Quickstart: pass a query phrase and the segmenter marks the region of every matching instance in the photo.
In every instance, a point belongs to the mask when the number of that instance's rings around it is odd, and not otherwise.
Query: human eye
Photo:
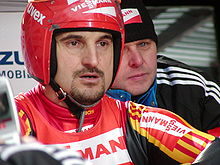
[[[103,39],[105,40],[101,40],[97,42],[97,46],[102,48],[106,48],[110,46],[112,43],[112,41],[107,39]]]
[[[140,49],[145,50],[150,48],[151,46],[151,42],[147,41],[149,40],[144,40],[139,42],[136,44],[136,45],[138,49]]]
[[[59,36],[57,38],[58,43],[60,43],[65,47],[69,49],[75,48],[80,46],[82,42],[81,36],[73,34],[70,34],[66,33],[68,34],[63,34],[62,36],[62,34]]]
[[[148,46],[148,43],[146,42],[142,42],[138,43],[139,48],[140,47],[144,47]]]
[[[104,41],[99,41],[97,45],[103,47],[107,46],[108,44],[108,42]]]
[[[68,48],[75,47],[79,45],[79,41],[75,40],[68,40],[70,41],[66,41],[65,44]]]
[[[109,47],[111,44],[112,46],[113,40],[111,35],[105,35],[101,37],[97,42],[97,46],[102,47],[102,48]]]

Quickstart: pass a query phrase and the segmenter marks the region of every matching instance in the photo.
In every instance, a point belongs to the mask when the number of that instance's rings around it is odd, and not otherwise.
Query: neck
[[[50,100],[56,104],[66,108],[68,108],[68,107],[65,102],[59,100],[56,93],[52,88],[50,85],[45,85],[47,86],[42,86],[42,90],[43,90],[45,96]]]

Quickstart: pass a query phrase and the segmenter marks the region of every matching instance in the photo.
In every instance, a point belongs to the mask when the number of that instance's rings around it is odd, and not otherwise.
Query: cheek
[[[154,56],[156,57],[152,58],[150,59],[152,60],[148,61],[148,66],[147,69],[149,70],[148,74],[149,72],[149,78],[153,80],[152,81],[154,80],[157,72],[157,59],[155,54]]]
[[[108,89],[112,81],[113,71],[113,62],[112,62],[104,67],[107,69],[104,70],[103,68],[103,70],[105,77],[105,89]],[[106,67],[107,66],[109,67]]]
[[[70,59],[61,58],[57,60],[59,61],[58,62],[57,71],[60,72],[61,75],[63,76],[68,74],[68,76],[72,69],[72,60]]]
[[[124,77],[125,77],[126,74],[123,73],[125,73],[124,70],[125,70],[123,66],[121,65],[120,65],[118,70],[116,74],[116,76],[114,82],[112,86],[114,88],[119,88],[121,84],[122,84],[126,82]]]
[[[155,70],[157,65],[157,55],[155,51],[148,51],[150,52],[145,53],[147,52],[143,53],[146,55],[142,57],[144,57],[144,60],[147,66],[150,70]]]
[[[152,55],[151,58],[148,59],[148,65],[149,65],[151,69],[155,69],[157,65],[157,60],[156,55]]]
[[[77,68],[76,64],[77,60],[77,58],[73,58],[73,56],[69,56],[71,55],[65,53],[65,51],[63,51],[61,55],[60,51],[58,55],[57,53],[57,72],[55,77],[57,82],[61,85],[62,83],[62,87],[66,89],[64,90],[68,90],[72,81],[72,76],[74,72]]]
[[[157,55],[155,53],[153,56],[154,58],[152,60],[152,68],[156,73],[157,65]]]
[[[113,55],[111,53],[110,49],[109,52],[108,52],[103,55],[104,54],[100,55],[99,59],[99,63],[97,67],[99,69],[103,71],[104,73],[105,80],[105,84],[106,86],[110,85],[111,81],[112,81],[113,69]]]
[[[78,54],[70,54],[66,51],[65,50],[66,49],[64,49],[60,51],[59,50],[57,54],[58,68],[60,71],[61,69],[63,73],[71,73],[73,69],[74,67],[76,71],[77,68],[76,65],[79,65],[81,62],[79,56],[76,55]]]
[[[72,69],[68,66],[67,65],[64,60],[60,60],[58,63],[56,76],[55,77],[56,82],[60,85],[66,90],[67,90],[71,80],[69,79],[72,77],[71,73],[72,75],[71,71]]]
[[[118,79],[122,78],[124,74],[125,76],[128,72],[127,69],[129,68],[128,65],[128,58],[125,57],[125,54],[122,58],[118,67],[117,75]],[[121,76],[118,76],[119,75]]]

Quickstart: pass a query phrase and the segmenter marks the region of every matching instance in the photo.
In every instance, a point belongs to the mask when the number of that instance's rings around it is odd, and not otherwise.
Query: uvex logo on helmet
[[[42,25],[43,25],[43,19],[44,19],[47,17],[45,16],[32,5],[32,3],[30,3],[27,9],[27,13],[32,17],[33,17],[33,19]]]
[[[128,8],[126,9],[122,9],[121,11],[123,16],[124,24],[138,23],[142,23],[142,20],[140,14],[138,10],[133,8]]]

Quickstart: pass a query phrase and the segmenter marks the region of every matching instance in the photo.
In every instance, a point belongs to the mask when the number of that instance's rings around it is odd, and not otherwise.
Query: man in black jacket
[[[220,88],[216,83],[199,70],[165,56],[157,55],[157,45],[158,39],[154,29],[154,26],[146,8],[141,0],[127,0],[122,2],[121,6],[125,24],[126,37],[124,55],[118,73],[111,90],[108,91],[108,94],[113,97],[123,101],[130,100],[146,105],[168,109],[179,115],[189,122],[193,126],[203,131],[206,131],[220,126]]]

